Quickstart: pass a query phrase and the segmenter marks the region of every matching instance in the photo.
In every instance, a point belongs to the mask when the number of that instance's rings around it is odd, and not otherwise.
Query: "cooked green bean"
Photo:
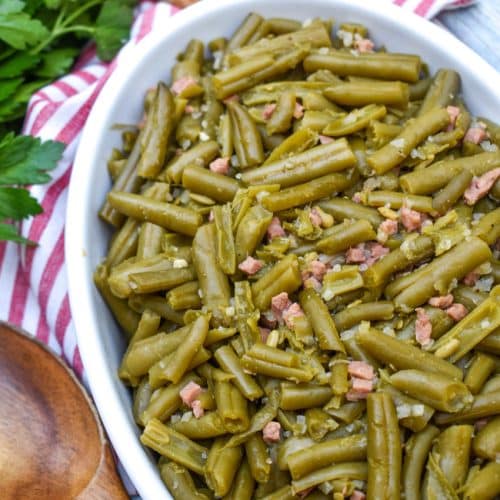
[[[209,497],[197,489],[193,480],[188,470],[184,467],[174,462],[160,462],[159,464],[160,474],[162,479],[170,490],[174,492],[175,498],[178,500],[208,500]]]
[[[418,116],[424,114],[428,111],[437,107],[444,107],[453,102],[458,92],[460,84],[460,77],[455,71],[448,69],[440,69],[435,75],[418,112]]]
[[[500,492],[500,464],[494,461],[486,464],[482,469],[474,471],[469,478],[465,486],[463,495],[465,500],[493,500]]]
[[[331,388],[328,386],[322,386],[311,384],[298,384],[287,382],[283,382],[281,385],[281,397],[280,408],[284,410],[294,410],[312,408],[324,405],[331,397],[333,393]]]
[[[386,107],[374,104],[368,104],[362,108],[353,110],[347,115],[331,122],[323,129],[323,134],[335,137],[351,134],[362,130],[368,126],[372,120],[376,120],[382,118],[386,115]],[[337,86],[324,92],[326,96],[334,100],[338,98],[338,94],[342,95]],[[349,89],[341,87],[341,90],[354,93],[357,89],[349,87]],[[346,95],[342,96],[345,101]],[[370,103],[374,101],[370,100]]]
[[[436,415],[436,423],[440,425],[452,423],[458,423],[471,421],[495,415],[500,412],[500,391],[492,392],[476,395],[471,406],[457,413],[441,413]]]
[[[468,187],[471,181],[473,176],[471,172],[467,170],[463,170],[451,179],[446,186],[434,195],[432,204],[434,209],[440,214],[445,214],[460,198]]]
[[[167,304],[175,310],[198,309],[201,307],[201,300],[198,294],[199,286],[198,281],[190,281],[171,289],[166,293]]]
[[[386,82],[373,80],[369,82],[352,82],[336,85],[325,90],[324,95],[333,102],[345,106],[366,106],[376,104],[386,105],[404,108],[408,105],[409,97],[409,90],[407,84],[400,82]],[[373,118],[380,118],[380,116],[376,116]],[[324,132],[329,135],[327,131]]]
[[[224,428],[231,433],[242,432],[248,428],[250,422],[248,412],[247,403],[245,399],[238,388],[230,382],[226,381],[216,381],[214,390],[217,407],[217,412],[220,416]]]
[[[221,174],[216,173],[204,168],[194,165],[189,165],[184,168],[182,175],[182,185],[191,191],[205,195],[217,201],[222,202],[232,201],[240,185],[236,180]]]
[[[324,211],[332,215],[337,220],[341,221],[345,219],[366,220],[375,228],[379,226],[383,222],[383,218],[376,209],[364,206],[356,203],[348,199],[339,197],[326,201],[320,202],[319,205]]]
[[[228,439],[220,437],[216,439],[210,449],[204,469],[204,473],[207,484],[217,496],[221,497],[227,494],[231,488],[232,482],[238,470],[242,457],[242,451],[240,446],[230,447],[226,446]]]
[[[387,320],[392,318],[394,314],[394,305],[389,301],[382,301],[378,302],[370,302],[347,308],[335,315],[334,320],[336,325],[339,330],[345,330],[363,321]]]
[[[475,354],[469,366],[464,379],[464,382],[473,394],[479,393],[484,384],[493,372],[495,368],[495,360],[490,356],[479,352]]]
[[[252,476],[258,483],[267,483],[269,480],[271,472],[271,461],[266,444],[261,436],[257,434],[253,434],[244,445],[247,459]]]
[[[496,460],[500,451],[500,415],[490,420],[475,436],[473,440],[473,449],[475,454],[480,457],[485,459]]]
[[[224,500],[251,500],[254,492],[255,482],[252,476],[249,464],[248,463],[248,459],[244,458],[242,461],[234,479],[230,492],[224,497]]]

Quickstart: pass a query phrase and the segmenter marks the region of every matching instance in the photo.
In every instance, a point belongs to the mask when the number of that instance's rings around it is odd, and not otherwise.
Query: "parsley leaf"
[[[0,81],[0,101],[4,100],[12,96],[22,83],[24,79],[20,78],[10,80]]]
[[[97,44],[97,52],[99,57],[103,60],[108,60],[112,59],[118,50],[128,38],[130,26],[133,16],[132,1],[128,0],[105,0],[98,17],[96,23],[95,39]]]
[[[13,225],[0,223],[0,241],[4,240],[5,241],[12,241],[17,243],[28,244],[34,245],[34,242],[23,237],[18,234],[16,229]]]
[[[11,78],[16,77],[22,75],[24,71],[36,67],[40,60],[40,57],[37,55],[33,55],[29,53],[25,52],[20,53],[15,55],[4,62],[0,67],[0,79]]]
[[[52,50],[43,55],[42,65],[36,72],[36,76],[52,78],[59,77],[65,74],[71,66],[76,55],[78,54],[79,50],[72,47],[62,48]]]
[[[37,200],[30,195],[27,190],[7,187],[0,187],[0,220],[9,219],[18,220],[41,213],[43,211]]]
[[[18,185],[41,184],[47,182],[51,177],[45,172],[54,168],[61,157],[64,149],[64,144],[53,141],[47,141],[42,143],[40,139],[30,136],[14,136],[14,134],[9,134],[4,137],[0,143],[0,185],[18,184]]]

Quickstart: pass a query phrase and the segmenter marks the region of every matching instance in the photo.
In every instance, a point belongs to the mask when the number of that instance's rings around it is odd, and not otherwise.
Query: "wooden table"
[[[441,23],[458,38],[480,55],[498,71],[500,71],[500,0],[478,0],[476,4],[466,8],[456,10],[446,11],[440,14],[436,19]]]

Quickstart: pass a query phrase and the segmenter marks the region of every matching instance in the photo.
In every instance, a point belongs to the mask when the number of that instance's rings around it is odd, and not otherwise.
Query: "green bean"
[[[346,140],[343,138],[328,144],[320,145],[288,158],[281,159],[258,168],[246,171],[242,175],[242,181],[249,185],[260,184],[278,184],[283,188],[300,184],[321,176],[348,169],[356,163],[356,159]]]
[[[232,228],[232,217],[230,204],[224,204],[226,205],[214,207],[213,212],[216,231],[217,260],[222,271],[227,274],[233,274],[236,270],[236,254]]]
[[[196,193],[205,195],[217,201],[222,202],[232,201],[239,187],[238,181],[224,175],[213,172],[205,168],[194,165],[189,165],[184,168],[182,175],[182,185],[187,189]]]
[[[131,309],[141,314],[147,309],[150,309],[158,314],[162,317],[178,325],[184,325],[185,323],[182,314],[172,309],[168,304],[165,298],[159,296],[143,294],[143,295],[131,296],[128,301],[128,304]]]
[[[352,424],[356,422],[362,416],[366,409],[366,405],[365,401],[356,401],[354,402],[346,402],[341,406],[337,409],[333,408],[328,408],[328,413],[338,420],[346,424]],[[353,435],[352,431],[344,435]]]
[[[188,420],[180,420],[175,423],[170,424],[171,428],[189,438],[198,440],[203,439],[208,439],[220,436],[226,434],[227,431],[222,421],[217,412],[209,412],[198,418],[193,417]]]
[[[153,391],[146,377],[144,377],[140,382],[134,389],[133,398],[132,415],[133,413],[134,420],[138,425],[142,425],[141,423],[142,421],[140,417],[149,404],[152,396]]]
[[[369,101],[371,103],[362,108],[353,110],[350,113],[331,122],[326,126],[322,133],[326,135],[336,137],[351,134],[364,129],[369,125],[372,120],[383,118],[386,114],[386,110],[385,106],[370,104],[374,101]],[[354,92],[357,90],[353,88],[346,89],[345,86],[336,87],[326,90],[325,95],[330,98],[340,95],[347,98],[341,91],[345,92],[349,90]]]
[[[494,416],[500,412],[500,391],[495,391],[476,395],[471,406],[457,413],[441,413],[436,415],[435,420],[438,425],[466,422],[477,420],[485,417]]]
[[[426,470],[422,487],[422,494],[424,498],[444,498],[456,500],[458,497],[445,476],[438,463],[438,458],[434,452],[431,452],[428,458]]]
[[[145,221],[141,226],[138,234],[137,245],[137,256],[139,259],[153,256],[161,252],[163,237],[166,231],[162,227]]]
[[[222,437],[215,439],[210,449],[205,466],[204,471],[205,478],[208,486],[217,496],[221,497],[225,495],[230,491],[233,480],[238,470],[242,457],[242,451],[240,446],[230,447],[226,446],[228,439]]]
[[[224,498],[224,500],[251,500],[255,486],[255,482],[252,476],[247,457],[242,461],[234,479],[232,487],[230,491]]]
[[[204,447],[199,445],[173,430],[162,424],[156,419],[152,419],[147,424],[140,438],[142,443],[151,448],[160,454],[196,473],[203,475],[205,463],[209,451]]]
[[[381,301],[379,302],[370,302],[347,308],[335,315],[334,320],[337,327],[340,331],[345,330],[363,321],[368,321],[387,320],[392,318],[394,314],[394,307],[391,301]]]
[[[494,461],[488,463],[481,469],[474,472],[469,478],[463,490],[463,498],[466,500],[493,500],[500,492],[500,464]]]
[[[244,354],[241,359],[241,363],[246,372],[255,373],[260,374],[279,379],[284,379],[296,382],[307,382],[311,380],[314,375],[313,371],[304,367],[298,368],[283,366],[270,361],[254,358],[247,354]]]
[[[201,307],[201,300],[198,294],[199,285],[197,281],[190,281],[171,289],[166,293],[167,304],[175,310],[198,309]]]
[[[383,222],[383,218],[376,209],[370,208],[356,203],[346,198],[336,197],[338,198],[331,199],[327,201],[320,202],[319,205],[324,211],[332,215],[337,220],[351,219],[358,220],[363,219],[368,221],[375,228],[379,226]]]
[[[255,32],[264,21],[264,19],[259,15],[255,13],[249,13],[246,17],[235,32],[230,39],[227,45],[227,51],[233,51],[247,44],[250,39]]]
[[[440,69],[435,75],[418,112],[419,116],[437,107],[445,107],[453,102],[458,93],[460,85],[460,78],[459,74],[452,70],[448,69]]]
[[[255,205],[246,212],[237,228],[235,238],[235,245],[237,262],[239,263],[244,260],[247,256],[252,255],[255,250],[262,240],[272,219],[272,213],[265,209],[259,205]]]
[[[215,398],[217,406],[217,411],[226,430],[232,433],[243,432],[248,428],[250,422],[248,413],[247,402],[238,388],[230,382],[226,381],[215,381]]]
[[[266,21],[269,26],[270,32],[274,33],[278,35],[292,32],[301,29],[302,25],[300,22],[292,19],[282,18],[268,18]]]
[[[404,191],[413,194],[429,194],[439,190],[463,170],[467,170],[475,176],[479,176],[491,170],[500,166],[500,152],[483,152],[466,158],[446,159],[436,162],[424,169],[419,169],[401,176],[400,181],[401,186]]]
[[[498,208],[484,215],[479,221],[476,226],[473,227],[473,234],[477,236],[483,240],[489,245],[493,245],[500,236],[500,208]]]
[[[420,500],[420,488],[423,469],[434,440],[439,433],[438,428],[430,425],[419,432],[412,435],[405,445],[405,456],[402,475],[402,481],[404,496],[406,500]]]
[[[256,343],[248,350],[248,355],[258,359],[266,361],[283,366],[296,368],[301,365],[301,361],[298,355],[292,352],[288,352],[277,348],[266,345],[267,344]]]
[[[259,498],[262,500],[293,500],[297,497],[292,491],[292,487],[289,485],[287,485],[275,490],[271,493],[267,494]]]
[[[381,190],[376,191],[372,191],[366,194],[366,204],[369,206],[374,206],[378,207],[387,206],[392,209],[398,209],[404,206],[421,212],[430,213],[435,212],[432,203],[432,198],[426,196],[410,195],[398,192]]]
[[[483,302],[489,295],[485,292],[476,291],[472,288],[467,286],[462,285],[458,285],[452,292],[454,299],[454,301],[465,305],[468,310],[472,310]]]
[[[265,483],[269,481],[271,470],[271,460],[268,453],[267,447],[262,438],[259,434],[254,434],[244,444],[246,455],[252,476],[258,483]]]
[[[357,76],[387,80],[400,80],[413,83],[417,81],[419,75],[421,63],[420,58],[412,55],[391,53],[362,53],[354,55],[350,53],[335,50],[331,50],[326,53],[324,51],[311,53],[304,61],[304,69],[309,73],[321,69],[326,69],[331,71],[338,76]]]
[[[209,500],[209,497],[202,492],[198,491],[188,470],[180,465],[173,462],[160,461],[159,465],[160,473],[162,479],[171,492],[173,490],[176,500]]]
[[[131,257],[135,256],[137,252],[139,237],[141,230],[141,224],[133,218],[127,218],[127,219],[120,229],[115,233],[111,242],[106,259],[106,264],[108,268],[112,268]]]
[[[318,143],[318,134],[312,130],[305,128],[301,128],[290,135],[278,146],[273,149],[263,165],[267,165],[277,161],[285,159],[309,149]]]
[[[455,205],[468,187],[473,177],[471,172],[467,170],[463,170],[451,179],[445,187],[434,195],[432,204],[434,209],[440,214],[444,214]]]
[[[280,408],[284,410],[295,410],[311,408],[324,405],[331,397],[333,393],[331,387],[311,384],[298,384],[287,382],[283,382],[281,385],[281,397]]]
[[[439,131],[449,123],[449,115],[445,108],[436,108],[416,118],[411,122],[406,124],[402,131],[396,138],[368,157],[367,162],[378,174],[382,174],[390,170],[401,163],[404,159],[408,157],[413,149],[419,145],[425,138]]]
[[[243,101],[246,106],[252,106],[272,102],[276,102],[281,94],[286,91],[293,92],[296,96],[298,98],[303,100],[306,96],[312,92],[317,92],[321,93],[327,88],[331,86],[331,84],[323,82],[297,81],[279,81],[277,82],[271,82],[255,86],[244,93],[242,97]]]
[[[337,429],[340,425],[325,411],[318,408],[307,409],[305,413],[307,433],[316,441],[321,441],[327,433]]]
[[[134,293],[138,294],[151,293],[169,289],[195,279],[196,275],[192,266],[182,268],[174,268],[162,271],[150,271],[135,273],[131,273],[129,276],[130,285]]]
[[[289,455],[287,459],[287,463],[291,474],[294,480],[300,479],[304,476],[333,463],[341,463],[366,459],[367,445],[367,439],[365,435],[358,434],[351,436],[325,441],[297,451]]]
[[[335,173],[316,178],[305,183],[284,189],[279,192],[270,194],[262,199],[262,205],[267,209],[274,212],[284,210],[309,203],[343,191],[354,184],[358,177],[353,169],[346,174],[342,173]]]
[[[144,133],[140,135],[141,149],[141,156],[137,165],[137,174],[142,177],[147,178],[155,178],[163,166],[166,156],[169,139],[174,127],[174,120],[172,119],[174,108],[174,100],[172,94],[168,88],[164,83],[160,82],[157,87],[155,97],[151,107],[147,115]]]
[[[410,97],[410,101],[417,101],[423,99],[427,93],[432,83],[432,78],[423,78],[414,83],[409,85]]]
[[[486,394],[498,391],[500,391],[500,375],[494,375],[486,382],[481,390],[480,394]]]
[[[360,329],[355,333],[355,338],[359,345],[378,360],[394,366],[397,370],[420,369],[432,373],[445,375],[453,379],[461,380],[463,377],[462,371],[457,367],[446,361],[437,357],[430,353],[373,329],[368,330]]]
[[[479,352],[475,354],[468,368],[464,381],[473,395],[479,393],[484,384],[493,372],[495,368],[495,362],[493,357]]]
[[[477,348],[496,355],[500,355],[500,328],[498,328],[492,332],[485,338],[476,346]]]
[[[264,311],[270,306],[272,298],[282,292],[292,293],[300,287],[302,283],[298,260],[295,255],[291,254],[277,262],[265,275],[251,285],[254,304],[259,310]]]
[[[500,452],[500,417],[498,416],[489,421],[476,435],[473,440],[473,450],[476,456],[486,459],[495,460]]]
[[[397,82],[386,82],[373,80],[375,81],[365,82],[359,81],[340,84],[329,88],[324,91],[324,95],[333,102],[345,106],[363,106],[386,105],[402,108],[407,107],[409,99],[409,91],[407,83]],[[379,112],[374,118],[379,118],[385,115],[385,109]]]
[[[261,397],[264,394],[262,390],[255,380],[244,371],[233,349],[230,346],[226,345],[219,348],[215,351],[214,356],[218,363],[227,372],[235,376],[234,383],[236,386],[247,399],[254,400]]]
[[[334,232],[325,238],[321,239],[316,243],[316,247],[320,252],[332,255],[348,249],[348,248],[369,240],[376,240],[376,235],[370,223],[366,219],[361,219],[354,222],[345,222],[336,226]]]
[[[319,92],[310,92],[301,97],[303,106],[305,110],[310,110],[317,111],[326,110],[338,113],[343,113],[343,110],[337,105],[330,101]]]
[[[276,108],[273,112],[266,125],[268,134],[283,133],[289,130],[293,119],[296,103],[295,93],[287,91],[280,95],[276,105]]]
[[[372,393],[367,396],[367,414],[368,422],[367,445],[368,473],[367,496],[372,499],[383,498],[400,499],[400,482],[402,455],[401,448],[401,441],[395,407],[389,395],[385,393]]]

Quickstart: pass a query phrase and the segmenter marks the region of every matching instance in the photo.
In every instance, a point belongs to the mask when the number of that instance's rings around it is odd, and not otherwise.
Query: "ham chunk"
[[[432,342],[431,336],[432,332],[432,325],[429,318],[426,313],[425,309],[421,308],[416,308],[417,318],[415,326],[415,336],[417,341],[420,345],[424,347],[428,345]]]
[[[355,377],[351,378],[352,385],[351,389],[346,393],[346,399],[349,401],[358,401],[366,398],[366,397],[373,389],[373,380],[366,380],[361,378]]]
[[[190,114],[194,112],[195,108],[192,106],[188,104],[187,106],[186,104],[184,111],[186,114]]]
[[[403,206],[401,209],[401,221],[407,231],[414,231],[420,228],[423,221],[422,214],[419,212],[411,209],[407,207]]]
[[[281,426],[279,422],[271,421],[266,424],[263,429],[263,438],[265,442],[269,444],[278,442],[280,439],[280,434]]]
[[[292,303],[282,314],[283,319],[287,327],[293,330],[294,326],[294,318],[301,317],[305,316],[303,311],[298,303]]]
[[[346,263],[357,263],[362,265],[365,270],[377,261],[383,256],[389,253],[389,249],[378,243],[371,242],[367,243],[363,243],[359,244],[355,247],[350,248],[346,253]]]
[[[263,112],[263,116],[266,120],[270,118],[274,112],[276,108],[277,107],[275,103],[269,103],[264,106]]]
[[[322,225],[322,219],[321,215],[317,209],[312,209],[309,213],[309,218],[311,222],[314,226],[319,227]]]
[[[204,409],[202,406],[202,402],[197,399],[192,402],[191,407],[194,417],[198,419],[204,415]]]
[[[386,219],[378,226],[377,236],[377,240],[382,243],[386,242],[390,236],[398,232],[398,223],[396,220]]]
[[[471,271],[464,277],[463,282],[468,286],[474,286],[479,278],[480,274],[474,271]]]
[[[500,167],[487,172],[479,177],[474,177],[464,194],[464,198],[465,202],[469,205],[473,205],[480,199],[487,195],[489,191],[500,176]]]
[[[354,490],[352,494],[350,495],[349,500],[366,500],[366,496],[364,492],[358,490]]]
[[[239,269],[249,275],[252,275],[256,273],[261,269],[262,269],[263,265],[262,261],[252,258],[254,257],[248,256],[245,260],[241,262],[238,266]]]
[[[310,277],[303,278],[303,284],[304,288],[312,288],[316,290],[316,291],[320,291],[322,287],[322,283],[314,277],[310,276]]]
[[[464,318],[468,313],[468,311],[463,304],[457,303],[455,303],[445,310],[446,312],[453,320],[457,322]]]
[[[354,48],[358,50],[359,52],[364,53],[369,52],[373,52],[374,46],[375,46],[373,41],[369,39],[363,38],[359,39],[354,41]]]
[[[348,372],[351,376],[366,380],[373,380],[375,376],[373,367],[369,364],[363,361],[350,361],[348,365]]]
[[[355,247],[352,247],[347,250],[346,255],[346,262],[349,263],[362,263],[366,262],[366,258],[365,254],[364,249],[359,246]]]
[[[269,328],[259,327],[259,331],[260,337],[262,342],[265,343],[267,342],[267,339],[271,330]]]
[[[327,269],[326,264],[322,262],[319,260],[315,259],[309,263],[308,268],[314,278],[321,281],[326,273]]]
[[[267,229],[267,235],[270,240],[271,240],[276,237],[284,237],[286,234],[284,230],[278,217],[273,217],[270,224]]]
[[[293,116],[295,119],[299,119],[303,117],[304,113],[304,109],[302,105],[300,103],[296,102],[295,105]]]
[[[219,157],[211,162],[209,165],[209,169],[213,172],[218,173],[223,175],[227,175],[229,171],[229,158],[225,158]]]
[[[459,108],[455,106],[447,106],[447,108],[446,109],[449,115],[450,121],[450,126],[449,124],[448,130],[452,130],[455,126],[458,117],[460,113],[460,108]]]
[[[291,306],[292,302],[290,301],[286,292],[283,292],[273,297],[272,296],[271,304],[271,308],[275,318],[281,321],[283,317],[283,312]]]
[[[475,126],[468,129],[464,137],[464,141],[471,142],[475,144],[479,144],[486,139],[487,139],[488,135],[483,127]]]
[[[172,92],[178,95],[188,88],[194,85],[197,85],[197,81],[193,78],[189,76],[184,76],[174,82],[173,83],[171,88]]]
[[[449,294],[444,296],[432,297],[428,302],[431,306],[443,309],[445,309],[451,306],[453,302],[454,298],[452,294]]]
[[[328,144],[334,141],[335,140],[331,137],[324,135],[319,135],[319,140],[321,144]]]
[[[194,382],[190,381],[187,385],[182,388],[179,393],[183,403],[191,408],[192,403],[199,397],[202,392],[201,386]]]

